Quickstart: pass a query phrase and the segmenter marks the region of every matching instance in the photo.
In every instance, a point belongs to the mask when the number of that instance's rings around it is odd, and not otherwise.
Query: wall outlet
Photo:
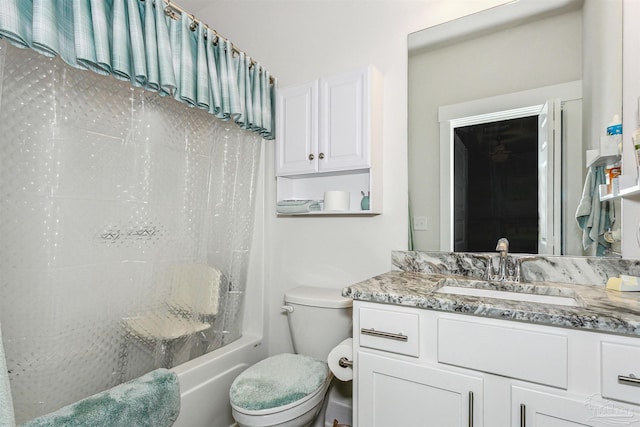
[[[419,231],[423,231],[428,230],[427,221],[427,217],[425,216],[415,216],[413,219],[413,225],[414,230]]]

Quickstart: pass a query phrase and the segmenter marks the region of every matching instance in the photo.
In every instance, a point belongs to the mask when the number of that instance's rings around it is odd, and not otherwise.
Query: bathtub
[[[242,338],[228,345],[171,369],[179,376],[181,399],[181,411],[173,427],[228,427],[234,424],[228,395],[231,384],[239,373],[267,356],[266,346],[262,345],[262,337],[255,335],[245,334]]]

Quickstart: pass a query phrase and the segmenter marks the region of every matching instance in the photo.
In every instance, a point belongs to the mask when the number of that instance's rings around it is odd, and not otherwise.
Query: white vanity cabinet
[[[624,409],[626,405],[613,404],[599,399],[597,395],[585,396],[563,396],[548,390],[544,391],[534,390],[513,385],[511,403],[511,425],[527,427],[579,427],[590,426],[597,427],[609,425],[637,425],[639,412],[635,409],[636,416],[631,412],[627,412],[629,408]]]
[[[640,387],[633,377],[640,377],[640,338],[540,325],[385,304],[354,301],[354,427],[384,426],[529,427],[561,427],[623,425],[640,427]]]
[[[380,207],[380,185],[381,181],[380,158],[382,77],[373,66],[358,69],[319,79],[305,84],[279,89],[277,97],[276,161],[277,195],[278,200],[291,199],[304,199],[321,200],[324,192],[328,190],[339,190],[348,191],[352,194],[351,210],[359,212],[361,192],[370,193],[371,212]]]
[[[482,426],[482,400],[483,380],[477,376],[460,374],[382,355],[362,351],[359,355],[358,376],[359,385],[358,400],[365,409],[359,411],[358,425],[374,427],[405,426],[434,426],[441,427]]]

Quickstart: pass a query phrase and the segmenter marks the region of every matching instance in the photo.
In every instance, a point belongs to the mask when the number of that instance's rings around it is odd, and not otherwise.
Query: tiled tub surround
[[[496,254],[449,253],[439,252],[410,252],[394,251],[392,255],[393,271],[369,279],[343,289],[343,295],[358,300],[399,305],[501,319],[627,335],[640,336],[640,293],[611,291],[605,288],[607,278],[625,274],[640,276],[640,261],[632,260],[578,257],[528,256],[522,258],[522,283],[485,283],[484,288],[539,294],[572,296],[580,305],[575,307],[441,293],[437,291],[452,277],[461,277],[461,285],[472,283],[469,279],[482,279],[489,258],[496,262]],[[484,286],[479,281],[473,281],[474,287]]]

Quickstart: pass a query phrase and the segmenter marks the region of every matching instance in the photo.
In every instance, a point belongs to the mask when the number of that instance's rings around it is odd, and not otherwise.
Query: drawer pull
[[[397,333],[392,333],[381,331],[377,331],[373,328],[369,329],[363,328],[362,327],[361,332],[363,335],[367,335],[394,340],[407,342],[409,338],[401,333],[395,334]]]
[[[623,384],[629,385],[640,386],[640,378],[636,378],[634,374],[629,374],[629,376],[618,375],[618,381]]]

